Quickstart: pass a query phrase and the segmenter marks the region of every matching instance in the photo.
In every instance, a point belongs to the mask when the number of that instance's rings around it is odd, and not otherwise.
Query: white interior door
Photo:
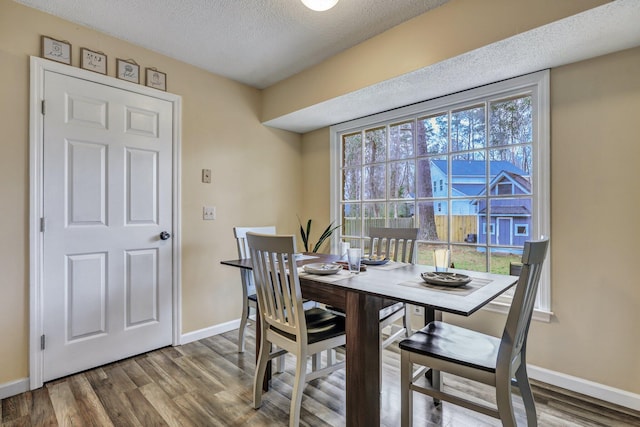
[[[44,79],[45,109],[43,133],[43,209],[44,213],[42,295],[44,343],[43,381],[49,380],[171,344],[172,340],[172,243],[160,238],[162,232],[172,233],[172,168],[173,106],[168,101],[46,70]]]

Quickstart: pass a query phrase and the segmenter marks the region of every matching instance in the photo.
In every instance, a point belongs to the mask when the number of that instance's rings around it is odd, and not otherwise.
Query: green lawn
[[[477,251],[475,247],[465,246],[452,246],[452,251],[451,260],[457,268],[474,271],[486,271],[487,260],[486,259],[486,253]],[[491,253],[491,272],[499,274],[508,274],[509,270],[510,262],[521,262],[521,255],[502,253]],[[433,246],[418,244],[417,260],[418,264],[433,265]]]

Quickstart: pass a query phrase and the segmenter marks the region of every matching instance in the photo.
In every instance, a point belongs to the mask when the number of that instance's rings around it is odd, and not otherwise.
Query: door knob
[[[160,239],[163,240],[167,240],[171,237],[170,233],[166,231],[162,231],[160,234]]]

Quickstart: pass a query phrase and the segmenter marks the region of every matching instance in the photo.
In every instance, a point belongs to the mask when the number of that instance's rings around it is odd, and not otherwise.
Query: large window
[[[332,127],[332,206],[335,220],[342,225],[339,238],[364,249],[369,245],[368,232],[371,227],[418,227],[420,231],[416,262],[420,264],[432,264],[433,248],[447,246],[452,250],[452,261],[457,268],[507,274],[511,263],[520,261],[524,242],[549,233],[548,71],[525,76],[341,124]],[[537,303],[538,311],[550,312],[548,262]]]

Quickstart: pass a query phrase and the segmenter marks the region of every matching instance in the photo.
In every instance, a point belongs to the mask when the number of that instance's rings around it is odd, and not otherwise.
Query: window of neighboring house
[[[518,236],[528,236],[529,234],[528,229],[529,231],[529,224],[516,224],[515,227],[515,235]]]
[[[509,195],[514,194],[514,187],[512,183],[508,182],[506,183],[498,183],[496,187],[496,194],[503,195]]]
[[[433,264],[432,249],[446,244],[452,251],[452,260],[457,268],[508,274],[510,262],[520,262],[525,239],[549,234],[549,121],[548,70],[332,126],[332,212],[337,223],[341,224],[339,239],[350,242],[352,247],[367,247],[369,227],[416,227],[420,229],[416,261],[421,264]],[[536,305],[537,311],[550,313],[549,262],[547,258]]]
[[[495,234],[494,225],[495,224],[489,224],[489,233],[491,234]],[[486,225],[488,224],[484,223],[486,224],[483,224],[483,234],[487,234]]]

